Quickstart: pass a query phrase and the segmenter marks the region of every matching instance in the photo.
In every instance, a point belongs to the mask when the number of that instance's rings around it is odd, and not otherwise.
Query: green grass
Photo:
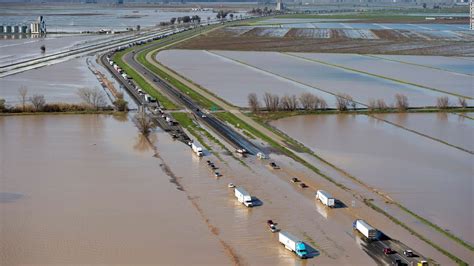
[[[267,122],[289,117],[303,115],[323,115],[346,114],[353,114],[364,115],[379,114],[402,113],[438,113],[442,112],[449,113],[460,113],[460,114],[474,111],[474,107],[460,108],[455,107],[447,109],[440,109],[433,107],[414,107],[408,109],[405,111],[398,111],[397,109],[391,108],[384,110],[376,110],[370,111],[367,109],[360,109],[344,111],[339,111],[334,109],[318,110],[307,110],[285,111],[281,111],[271,112],[263,111],[257,114],[253,113],[250,116],[262,123],[269,123]]]
[[[113,57],[113,61],[124,70],[127,75],[131,77],[137,83],[140,88],[159,101],[161,105],[167,109],[178,109],[178,106],[176,105],[166,97],[158,91],[151,86],[148,82],[133,69],[125,63],[121,57],[132,50],[128,49],[126,50],[115,53]]]
[[[217,107],[213,102],[202,96],[182,83],[172,77],[155,66],[151,63],[146,60],[146,52],[142,52],[137,56],[137,60],[147,68],[159,76],[163,79],[167,80],[170,84],[188,96],[199,105],[204,108],[209,109],[214,106]]]

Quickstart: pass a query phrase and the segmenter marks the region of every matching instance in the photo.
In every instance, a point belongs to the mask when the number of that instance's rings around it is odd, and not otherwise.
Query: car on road
[[[278,231],[276,227],[276,224],[271,220],[267,220],[267,224],[269,227],[271,231],[272,232],[274,233]]]
[[[384,248],[383,251],[384,254],[387,255],[393,254],[396,252],[394,251],[390,248]]]
[[[415,255],[412,250],[405,250],[404,253],[405,256],[410,257],[414,257]]]
[[[301,183],[298,185],[302,188],[307,188],[308,187],[305,183]]]
[[[399,266],[406,265],[402,263],[400,259],[396,259],[394,262],[393,260],[391,264],[394,265]]]
[[[223,175],[221,174],[220,173],[216,171],[215,174],[214,172],[215,177],[220,177]]]
[[[280,168],[275,162],[271,162],[270,164],[269,162],[269,166],[273,169],[280,169]]]
[[[300,180],[298,178],[294,177],[290,179],[292,180],[291,181],[294,183],[300,182]]]

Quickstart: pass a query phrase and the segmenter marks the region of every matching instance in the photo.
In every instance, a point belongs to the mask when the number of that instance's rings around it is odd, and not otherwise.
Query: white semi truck
[[[202,147],[198,146],[193,142],[192,144],[191,142],[191,147],[194,153],[200,157],[204,156],[203,155],[203,151]]]
[[[247,207],[253,207],[253,204],[251,196],[245,189],[241,187],[238,187],[234,189],[235,196],[238,200],[239,202],[243,204]]]
[[[365,220],[358,219],[353,222],[353,228],[357,230],[368,239],[371,240],[377,239],[379,234],[378,230],[374,228],[364,221]]]
[[[329,207],[334,207],[335,205],[335,200],[332,196],[332,195],[325,191],[321,190],[317,190],[316,196],[315,194],[316,199],[320,200],[323,204]]]
[[[307,258],[308,254],[306,246],[303,242],[294,236],[287,232],[279,232],[279,242],[285,246],[285,248],[296,253],[300,258]]]

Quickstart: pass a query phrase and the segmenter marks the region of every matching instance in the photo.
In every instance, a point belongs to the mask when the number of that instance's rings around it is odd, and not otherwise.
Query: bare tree
[[[369,111],[374,111],[376,109],[377,105],[376,101],[373,99],[369,99],[368,103],[368,107]]]
[[[302,93],[299,98],[299,102],[301,103],[301,107],[306,110],[310,110],[314,108],[316,104],[316,109],[317,107],[316,103],[318,99],[315,95],[305,92],[307,93]]]
[[[280,101],[280,97],[276,94],[272,94],[271,97],[271,111],[277,111],[280,104],[279,105]]]
[[[33,106],[36,111],[41,111],[43,110],[46,103],[46,101],[44,95],[36,94],[29,98],[29,99]]]
[[[376,105],[377,109],[382,110],[387,110],[388,108],[388,107],[384,100],[382,99],[378,99],[376,103]]]
[[[147,114],[143,112],[140,112],[136,114],[132,119],[133,122],[139,131],[139,132],[145,136],[149,136],[148,135],[155,126],[155,125],[152,120]]]
[[[441,96],[437,98],[437,107],[440,109],[447,109],[449,106],[449,98],[446,96]]]
[[[344,111],[348,110],[349,103],[352,101],[352,97],[349,95],[340,93],[336,95],[336,108],[340,111]]]
[[[266,92],[264,95],[264,101],[267,112],[268,111],[271,109],[272,96],[271,93]]]
[[[467,106],[467,102],[466,98],[460,97],[458,99],[459,104],[462,108],[466,108]]]
[[[250,108],[252,112],[257,113],[259,112],[260,108],[260,104],[257,97],[256,93],[250,93],[248,96],[248,103]]]
[[[87,104],[91,106],[96,109],[98,109],[105,106],[107,102],[104,94],[100,89],[96,88],[79,88],[77,92],[78,96]]]
[[[116,95],[116,99],[113,103],[118,111],[128,111],[128,103],[124,98],[124,94],[122,92],[118,92]]]
[[[23,112],[24,110],[25,112],[27,98],[28,90],[26,86],[21,86],[18,90],[19,94],[19,98],[22,105]]]
[[[281,97],[280,102],[280,106],[282,110],[290,110],[290,97],[287,95],[283,95],[285,96]]]
[[[406,111],[408,109],[409,105],[407,96],[406,96],[402,94],[398,94],[398,92],[395,96],[395,102],[396,108],[400,111]]]
[[[0,99],[0,112],[3,112],[6,108],[5,103],[5,99],[1,98]]]
[[[289,97],[289,107],[291,111],[293,111],[297,109],[298,107],[298,103],[299,105],[296,95],[295,96],[294,94]]]
[[[323,110],[327,109],[328,107],[327,102],[322,98],[317,97],[318,101],[317,101],[319,104],[319,108]]]

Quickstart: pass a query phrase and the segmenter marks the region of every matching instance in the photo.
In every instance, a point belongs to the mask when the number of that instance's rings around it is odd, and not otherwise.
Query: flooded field
[[[304,144],[326,160],[347,171],[365,183],[376,188],[414,212],[426,218],[467,241],[473,243],[473,215],[471,205],[473,193],[472,181],[474,160],[473,154],[468,153],[389,124],[377,119],[362,115],[321,115],[317,116],[302,116],[286,118],[272,122],[272,125]],[[468,134],[462,142],[466,143],[472,141],[472,134]],[[457,195],[444,197],[440,195]]]
[[[399,55],[377,55],[377,57],[398,61],[431,67],[445,70],[468,75],[474,76],[474,62],[470,61],[465,58],[454,57],[436,56],[421,56]]]
[[[44,95],[47,102],[54,102],[77,103],[82,102],[77,93],[77,89],[84,87],[96,88],[102,88],[96,77],[88,68],[86,62],[86,58],[77,58],[69,61],[48,66],[1,78],[0,79],[2,86],[0,89],[0,98],[5,99],[7,104],[12,105],[20,103],[18,89],[22,86],[26,86],[28,90],[28,95],[40,94]],[[89,60],[93,60],[92,56]],[[54,79],[50,78],[54,75]]]
[[[474,152],[474,120],[470,119],[463,114],[443,113],[406,113],[404,114],[377,114],[375,116],[393,123],[440,140],[455,146],[460,147],[469,151]],[[472,115],[472,113],[466,113],[467,116]]]
[[[337,19],[293,19],[277,18],[263,21],[257,24],[264,26],[268,26],[268,24],[275,27],[290,28],[317,28],[352,29],[373,29],[410,30],[421,31],[425,30],[436,31],[465,31],[469,30],[469,24],[442,24],[438,23],[428,24],[398,23],[352,23],[350,19],[341,20]]]
[[[423,86],[464,96],[474,98],[474,77],[470,75],[465,75],[432,68],[428,68],[410,64],[399,62],[396,56],[389,57],[396,61],[380,59],[384,57],[376,57],[363,55],[349,54],[331,54],[309,53],[293,53],[291,54],[320,62],[337,65],[342,67],[356,70],[375,75],[389,78]],[[451,59],[447,57],[441,57],[439,62],[445,62],[445,64],[456,64],[457,59],[453,59],[454,63],[449,62]],[[471,64],[471,69],[474,74],[474,64]]]
[[[407,96],[411,106],[435,106],[437,97],[448,95],[436,91],[383,78],[344,69],[282,53],[268,52],[212,51],[207,52],[192,50],[174,50],[158,53],[158,60],[167,66],[182,74],[228,101],[237,105],[246,106],[248,92],[254,92],[258,93],[270,90],[275,93],[282,94],[286,93],[300,95],[302,86],[306,89],[310,88],[312,92],[318,94],[326,99],[332,99],[328,102],[331,106],[334,101],[334,96],[330,94],[346,93],[350,95],[359,103],[367,104],[372,99],[383,99],[388,105],[393,104],[395,95],[401,93]],[[189,66],[187,58],[197,56],[201,65]],[[451,97],[451,103],[457,103],[457,97]],[[279,86],[272,85],[277,78]],[[296,85],[287,86],[288,82]],[[245,79],[237,78],[245,75]]]
[[[208,16],[215,17],[212,11],[204,11],[188,12],[188,10],[171,10],[149,7],[134,7],[103,5],[57,5],[8,5],[2,6],[2,11],[0,15],[0,24],[8,24],[15,25],[34,21],[40,15],[44,16],[48,28],[48,32],[70,32],[97,31],[101,29],[105,29],[118,30],[122,31],[129,27],[135,28],[139,24],[142,28],[154,26],[164,21],[168,22],[173,17],[198,15],[204,19]]]
[[[206,51],[178,50],[168,50],[158,53],[157,58],[160,62],[214,93],[218,96],[237,106],[248,106],[248,101],[247,97],[249,93],[256,93],[262,99],[264,93],[269,92],[281,95],[288,94],[300,94],[306,92],[311,92],[325,99],[330,106],[334,106],[334,97],[327,93],[315,90],[312,87],[303,85],[292,81],[239,63],[213,54]],[[192,58],[200,64],[189,64],[189,58]]]
[[[51,37],[48,34],[48,37],[42,38],[17,39],[7,40],[0,40],[0,48],[2,52],[0,56],[0,67],[6,65],[17,62],[35,58],[39,58],[45,56],[59,52],[65,51],[72,49],[78,48],[83,45],[97,43],[104,40],[111,40],[118,37],[116,37],[93,35],[67,35]],[[46,48],[46,52],[42,54],[40,48],[44,44]]]
[[[137,136],[136,129],[126,119],[111,116],[85,115],[77,116],[65,115],[42,116],[0,117],[0,197],[0,212],[2,217],[0,221],[0,259],[3,265],[39,264],[43,265],[88,264],[184,264],[223,265],[233,263],[225,248],[211,232],[196,209],[183,192],[170,182],[170,176],[161,169],[159,159],[153,157],[154,153],[145,141]]]

